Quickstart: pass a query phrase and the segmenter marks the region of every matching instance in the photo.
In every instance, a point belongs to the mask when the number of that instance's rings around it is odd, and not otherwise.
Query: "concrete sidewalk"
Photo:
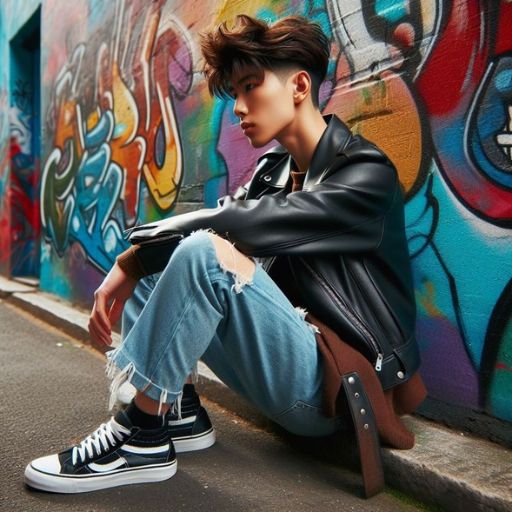
[[[446,428],[418,417],[407,417],[406,422],[416,435],[416,446],[411,450],[403,451],[387,449],[382,450],[387,485],[417,499],[448,511],[512,511],[512,452],[494,443]],[[200,365],[199,390],[201,394],[222,407],[230,414],[236,414],[240,421],[248,421],[251,427],[278,435],[284,445],[288,444],[311,460],[317,459],[327,464],[338,464],[358,471],[357,456],[354,449],[347,450],[348,443],[333,448],[333,440],[307,440],[286,434],[226,387],[204,365]],[[34,287],[0,277],[0,297],[6,301],[20,307],[84,343],[88,343],[88,312],[78,310],[52,296],[38,291]],[[369,508],[359,507],[351,510],[382,510],[375,506]],[[375,497],[371,503],[379,503],[379,498]],[[335,485],[332,475],[329,482]],[[357,485],[352,491],[357,495]]]

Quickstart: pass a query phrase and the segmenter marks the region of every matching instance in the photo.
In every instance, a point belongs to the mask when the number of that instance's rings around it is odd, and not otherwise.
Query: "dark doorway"
[[[10,110],[9,114],[10,134],[10,188],[9,192],[10,210],[10,276],[15,277],[27,277],[38,278],[40,269],[40,226],[39,193],[41,131],[40,126],[40,23],[41,9],[39,8],[27,22],[10,41]]]

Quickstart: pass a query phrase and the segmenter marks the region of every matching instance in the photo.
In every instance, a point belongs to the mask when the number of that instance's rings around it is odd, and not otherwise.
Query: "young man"
[[[360,411],[361,427],[376,436],[373,412],[380,418],[379,435],[390,444],[403,447],[411,445],[409,434],[398,422],[385,423],[395,402],[387,402],[382,391],[412,381],[420,361],[414,336],[415,306],[403,215],[403,200],[397,173],[387,158],[369,142],[353,136],[337,116],[319,112],[318,92],[327,70],[330,44],[318,25],[295,15],[270,24],[240,14],[231,30],[224,24],[201,38],[210,93],[234,97],[234,114],[240,119],[241,129],[255,148],[276,140],[279,144],[259,158],[252,180],[233,195],[220,199],[217,208],[204,209],[133,229],[130,238],[134,246],[120,256],[95,295],[89,328],[92,339],[98,344],[111,345],[111,326],[123,315],[122,345],[108,354],[112,407],[120,384],[129,381],[138,389],[133,402],[77,445],[63,452],[34,460],[26,468],[26,482],[34,488],[60,492],[80,492],[130,483],[166,480],[176,472],[176,451],[206,448],[214,442],[213,428],[192,384],[184,384],[200,357],[224,382],[289,431],[306,436],[324,436],[339,430],[343,409],[340,388],[354,386],[348,400],[351,411]],[[400,392],[406,403],[400,411],[411,410],[421,397]],[[368,401],[363,384],[372,388],[372,400]]]

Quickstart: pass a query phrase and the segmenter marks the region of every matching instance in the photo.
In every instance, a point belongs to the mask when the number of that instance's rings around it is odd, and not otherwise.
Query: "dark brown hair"
[[[200,34],[202,53],[205,59],[203,72],[208,84],[209,94],[221,97],[232,97],[230,90],[230,80],[233,74],[239,73],[241,68],[247,65],[255,67],[257,72],[261,73],[266,69],[276,72],[297,67],[308,72],[312,80],[311,95],[313,104],[317,109],[319,105],[318,95],[320,86],[326,75],[330,52],[330,43],[320,26],[299,15],[293,15],[282,18],[269,25],[265,21],[242,14],[236,16],[233,28],[228,29],[226,20],[211,31]]]

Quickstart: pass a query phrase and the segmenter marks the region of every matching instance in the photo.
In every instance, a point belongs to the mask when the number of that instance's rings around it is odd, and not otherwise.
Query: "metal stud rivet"
[[[353,377],[349,377],[348,382],[350,383],[348,384],[353,384],[355,383],[355,379]]]
[[[397,377],[400,379],[403,379],[405,376],[403,372],[402,371],[398,371],[397,373]]]
[[[268,182],[269,180],[270,182],[272,178],[270,177],[272,176],[267,175],[266,177],[265,175],[263,179]]]
[[[369,424],[364,424],[364,429],[368,430],[369,428]]]
[[[360,411],[361,415],[365,415],[366,413],[366,411],[363,407]]]
[[[357,391],[354,395],[357,400],[360,396],[360,395]]]

